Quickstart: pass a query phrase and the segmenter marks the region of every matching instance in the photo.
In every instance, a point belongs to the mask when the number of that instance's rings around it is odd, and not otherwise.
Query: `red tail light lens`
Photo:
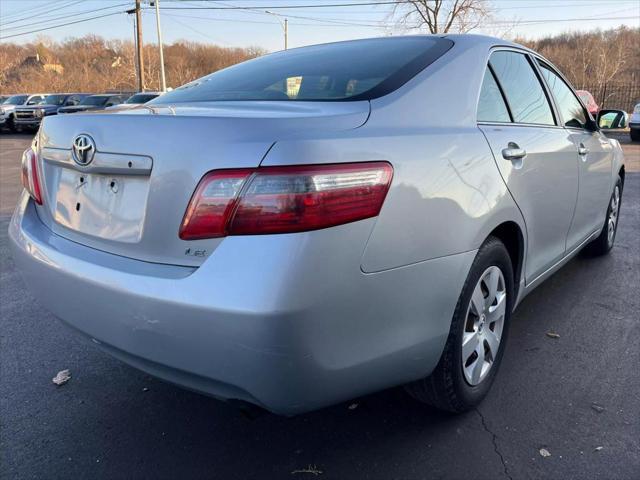
[[[21,174],[22,185],[37,204],[42,205],[42,195],[37,166],[37,154],[30,148],[24,152],[22,157]]]
[[[388,190],[392,175],[392,168],[388,163],[373,163],[292,167],[271,167],[258,169],[240,198],[235,214],[230,222],[229,233],[233,235],[284,233],[314,230],[347,223],[378,215]]]
[[[246,180],[252,173],[253,169],[240,169],[238,170],[228,170],[214,171],[205,175],[199,183],[192,197],[182,222],[179,234],[181,239],[186,240],[221,237],[226,235],[226,229],[229,217],[234,211],[240,191]]]
[[[258,168],[251,170],[234,170],[211,172],[204,177],[197,188],[185,215],[180,231],[180,238],[189,239],[219,237],[226,235],[250,235],[300,232],[325,228],[377,216],[381,208],[389,188],[393,173],[391,165],[385,162],[371,162],[367,163]]]

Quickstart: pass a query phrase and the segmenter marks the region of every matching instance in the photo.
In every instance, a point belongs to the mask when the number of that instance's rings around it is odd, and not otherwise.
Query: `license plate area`
[[[127,243],[137,243],[141,240],[149,187],[149,176],[88,173],[62,167],[57,185],[54,218],[57,223],[71,230],[103,239]]]

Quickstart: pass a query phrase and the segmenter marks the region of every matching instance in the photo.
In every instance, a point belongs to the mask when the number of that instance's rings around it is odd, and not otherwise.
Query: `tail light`
[[[23,154],[22,158],[21,173],[22,185],[37,204],[42,205],[42,191],[38,173],[37,162],[37,155],[33,149],[29,147]]]
[[[365,163],[277,167],[213,171],[205,175],[198,185],[184,216],[179,235],[185,240],[219,237],[230,235],[246,235],[288,233],[320,229],[378,216],[390,185],[393,173],[391,165],[385,162],[369,162]]]

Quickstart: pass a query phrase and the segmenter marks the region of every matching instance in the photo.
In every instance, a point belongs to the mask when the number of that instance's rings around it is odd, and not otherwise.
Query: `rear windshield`
[[[162,96],[151,103],[157,104],[208,101],[270,100],[299,101],[344,101],[367,100],[385,95],[398,88],[450,49],[454,42],[442,38],[426,37],[403,37],[360,40],[299,48],[263,56],[222,70],[196,80]]]
[[[15,95],[8,98],[1,103],[8,104],[20,105],[23,104],[27,99],[27,95]]]
[[[145,103],[157,97],[159,95],[155,94],[136,94],[132,96],[124,103],[131,104],[140,104]]]
[[[88,96],[90,97],[85,97],[80,103],[80,105],[99,106],[106,104],[110,97],[104,96]]]

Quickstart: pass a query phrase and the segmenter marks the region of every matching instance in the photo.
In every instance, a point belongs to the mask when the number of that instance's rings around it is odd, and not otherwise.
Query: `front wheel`
[[[584,251],[589,255],[594,256],[599,256],[607,254],[612,248],[614,244],[619,221],[619,215],[623,186],[621,178],[618,175],[616,183],[608,204],[606,218],[599,236],[585,247]]]
[[[10,115],[7,120],[6,124],[9,131],[13,133],[17,132],[16,131],[16,128],[13,115]]]
[[[440,361],[430,376],[407,385],[406,389],[415,398],[438,408],[456,413],[466,411],[476,406],[484,398],[491,386],[499,366],[504,350],[514,298],[514,281],[512,264],[507,249],[499,239],[490,237],[480,248],[472,265],[455,309],[449,334]]]

